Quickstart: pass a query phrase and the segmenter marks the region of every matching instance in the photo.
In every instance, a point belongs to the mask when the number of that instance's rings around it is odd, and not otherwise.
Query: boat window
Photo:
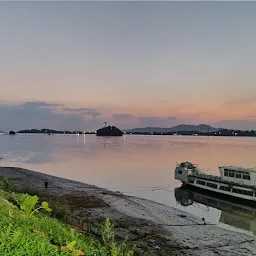
[[[222,185],[218,188],[221,190],[227,191],[231,191],[231,188],[227,186],[222,186]]]
[[[250,180],[250,175],[248,175],[244,174],[243,176],[243,180],[244,179]]]
[[[243,194],[246,195],[253,196],[253,191],[243,190]]]
[[[217,184],[207,182],[207,186],[214,188],[217,188]]]
[[[205,185],[205,182],[200,180],[197,180],[197,184],[204,185]]]
[[[234,170],[229,169],[225,168],[224,169],[224,176],[229,177],[236,178],[240,179],[251,180],[250,178],[250,174],[249,172]]]
[[[243,190],[234,188],[233,187],[232,192],[236,193],[243,194]]]
[[[182,171],[180,170],[177,172],[180,174],[182,174]]]

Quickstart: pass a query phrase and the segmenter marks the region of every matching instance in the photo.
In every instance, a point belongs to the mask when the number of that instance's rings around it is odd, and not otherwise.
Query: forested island
[[[123,132],[121,130],[114,126],[108,126],[97,130],[96,135],[99,136],[122,136],[123,134]]]
[[[21,130],[16,133],[24,133],[41,134],[95,134],[95,132],[89,132],[75,131],[63,130],[65,131],[60,130],[48,129],[29,129],[25,130]]]

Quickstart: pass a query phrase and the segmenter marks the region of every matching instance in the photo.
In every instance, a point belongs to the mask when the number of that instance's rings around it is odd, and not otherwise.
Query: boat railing
[[[199,177],[211,180],[220,181],[222,180],[221,177],[210,175],[202,173],[198,173],[196,174],[190,175],[193,176]]]
[[[189,175],[189,177],[194,178],[201,178],[212,181],[219,181],[226,184],[237,186],[241,186],[253,189],[256,189],[256,183],[254,182],[250,185],[239,182],[229,181],[224,180],[220,177],[211,175],[203,174],[205,173],[201,174],[197,173],[195,174]]]

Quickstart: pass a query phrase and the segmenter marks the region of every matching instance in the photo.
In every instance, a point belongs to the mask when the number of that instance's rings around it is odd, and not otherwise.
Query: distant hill
[[[205,124],[194,125],[190,125],[182,124],[180,125],[168,128],[153,127],[137,128],[136,128],[124,131],[126,132],[133,133],[149,133],[154,132],[161,133],[176,132],[185,131],[204,132],[215,132],[221,130],[221,128],[215,128]]]

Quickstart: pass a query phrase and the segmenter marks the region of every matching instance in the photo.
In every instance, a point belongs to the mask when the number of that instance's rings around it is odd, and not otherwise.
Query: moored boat
[[[208,175],[204,171],[200,170],[197,166],[189,162],[182,162],[176,166],[175,173],[175,179],[179,180],[185,185],[196,187],[205,190],[214,192],[233,197],[252,201],[256,201],[256,168],[246,168],[230,166],[220,166],[219,168],[220,176]]]

